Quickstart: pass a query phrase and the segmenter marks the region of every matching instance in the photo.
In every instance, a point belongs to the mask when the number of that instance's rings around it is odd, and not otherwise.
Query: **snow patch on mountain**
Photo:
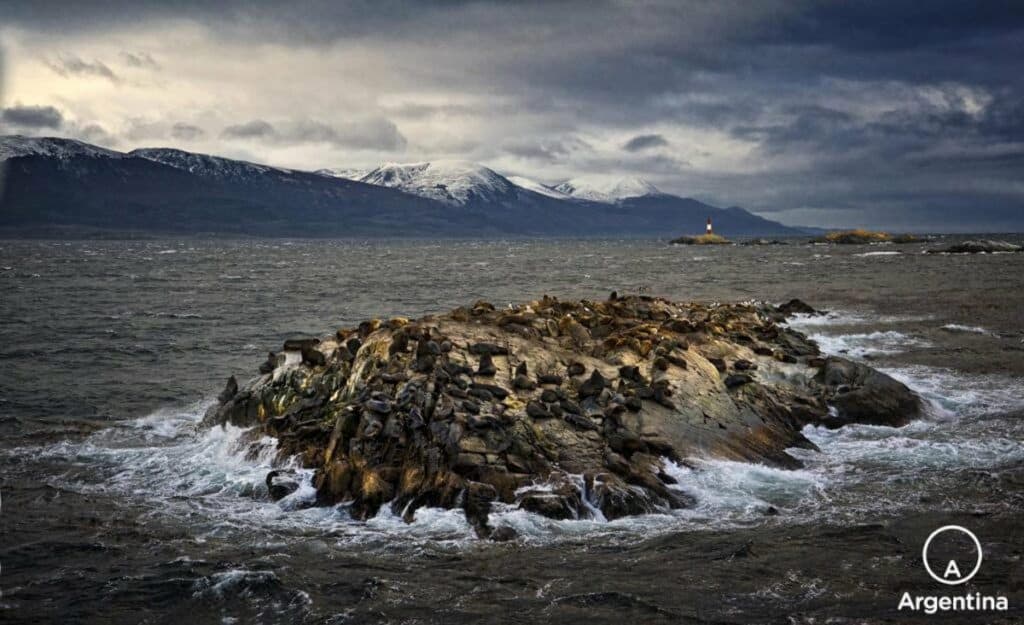
[[[355,168],[322,168],[312,172],[321,175],[336,178],[359,181],[368,174],[371,170]]]
[[[566,199],[572,199],[570,196],[549,186],[528,178],[520,176],[508,176],[506,180],[519,187],[538,194],[553,198],[565,200]]]
[[[569,180],[555,187],[556,190],[566,195],[585,200],[607,203],[614,203],[623,199],[653,195],[663,195],[661,191],[650,182],[638,177],[611,178],[599,177],[581,177]]]
[[[516,193],[518,188],[507,179],[488,168],[473,162],[453,160],[441,160],[408,164],[392,163],[383,164],[360,179],[361,182],[399,189],[406,192],[455,205],[464,205],[472,201],[498,201]]]
[[[10,158],[38,155],[64,160],[78,156],[86,156],[106,158],[124,158],[121,153],[96,146],[72,139],[49,137],[27,137],[20,135],[0,136],[0,162],[5,161]]]
[[[144,148],[134,150],[128,154],[135,157],[146,159],[195,174],[210,178],[243,180],[273,172],[286,173],[293,173],[292,170],[278,168],[237,160],[197,153],[193,153],[171,148]]]

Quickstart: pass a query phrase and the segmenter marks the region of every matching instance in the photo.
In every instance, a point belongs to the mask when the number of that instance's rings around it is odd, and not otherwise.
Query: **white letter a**
[[[955,574],[956,578],[958,579],[962,577],[955,560],[950,560],[948,564],[943,577],[945,578],[949,578],[951,574]]]

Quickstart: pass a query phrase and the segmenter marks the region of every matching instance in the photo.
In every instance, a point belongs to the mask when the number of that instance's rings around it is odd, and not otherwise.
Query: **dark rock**
[[[900,427],[919,417],[922,411],[921,399],[902,383],[881,372],[862,364],[838,357],[828,357],[814,379],[828,390],[827,400],[836,409],[834,414],[821,418],[820,422],[827,427],[835,428],[854,423]]]
[[[270,497],[273,501],[277,501],[293,493],[298,490],[300,486],[297,477],[293,474],[279,470],[272,470],[266,476],[265,481],[268,491]]]
[[[519,535],[515,529],[508,526],[501,526],[494,529],[490,534],[488,538],[493,541],[498,542],[505,542],[515,540]]]
[[[356,355],[358,354],[359,350],[362,346],[362,341],[358,338],[354,337],[346,341],[346,347],[351,354]]]
[[[563,378],[556,374],[549,374],[551,373],[538,376],[538,382],[541,384],[554,385],[558,385],[560,386],[563,382]]]
[[[959,243],[953,244],[945,248],[926,250],[930,254],[967,254],[990,253],[999,253],[1022,252],[1023,247],[1005,241],[987,240],[969,240]]]
[[[787,302],[778,306],[776,310],[786,316],[790,316],[794,314],[818,314],[818,311],[801,300],[794,298]]]
[[[586,368],[582,363],[576,362],[572,362],[568,367],[567,372],[570,377],[574,377],[579,376],[585,374]]]
[[[733,362],[733,368],[738,371],[756,370],[758,366],[748,360],[741,359]]]

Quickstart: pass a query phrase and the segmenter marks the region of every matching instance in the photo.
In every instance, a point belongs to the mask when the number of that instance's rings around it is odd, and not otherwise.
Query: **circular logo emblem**
[[[975,576],[979,570],[982,562],[982,548],[979,540],[975,534],[962,526],[954,525],[947,525],[936,530],[929,535],[924,544],[922,551],[922,557],[926,571],[935,581],[947,585],[959,585],[967,582]],[[971,571],[965,575],[962,574],[959,564],[956,560],[949,560],[943,570],[943,574],[939,575],[932,569],[928,555],[929,549],[934,539],[944,534],[953,532],[965,535],[972,541],[977,554],[975,565]]]

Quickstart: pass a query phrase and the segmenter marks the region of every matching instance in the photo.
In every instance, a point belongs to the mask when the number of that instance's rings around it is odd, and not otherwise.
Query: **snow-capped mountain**
[[[291,174],[292,170],[278,168],[237,160],[169,148],[143,148],[131,151],[127,155],[156,162],[191,173],[208,177],[229,180],[244,180],[274,172]]]
[[[661,191],[651,183],[639,177],[609,178],[581,177],[572,179],[556,186],[555,190],[577,199],[606,203],[614,203],[629,198],[657,195],[662,195]]]
[[[520,176],[508,176],[507,179],[515,185],[526,190],[549,197],[564,200],[572,197],[549,186],[528,178]]]
[[[350,180],[359,181],[371,171],[371,170],[355,168],[322,168],[314,171],[313,173],[325,176]]]
[[[721,209],[692,199],[661,193],[652,185],[637,179],[613,181],[571,180],[557,190],[524,177],[507,178],[484,166],[462,160],[383,165],[353,181],[352,173],[335,170],[333,175],[288,169],[168,148],[150,148],[121,153],[65,138],[0,137],[0,160],[4,167],[0,203],[0,234],[138,231],[164,233],[242,233],[263,236],[423,237],[590,236],[648,236],[701,231],[707,217],[713,217],[716,230],[728,235],[774,236],[799,232],[737,208]]]
[[[361,178],[361,182],[394,188],[410,193],[454,205],[463,205],[478,201],[490,202],[501,201],[515,195],[519,189],[506,178],[488,168],[473,162],[453,160],[441,160],[407,164],[387,163],[373,170]]]
[[[86,156],[108,158],[123,158],[121,153],[96,146],[72,139],[48,137],[27,137],[19,135],[0,136],[0,162],[12,158],[28,156],[43,156],[63,160],[78,156]]]

